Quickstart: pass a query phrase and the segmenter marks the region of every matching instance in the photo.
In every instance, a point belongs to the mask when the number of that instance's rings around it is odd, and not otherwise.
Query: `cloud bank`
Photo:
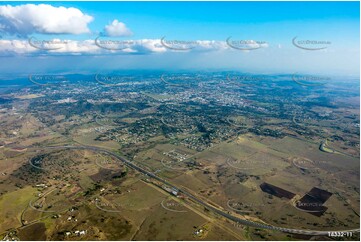
[[[177,53],[198,52],[225,51],[225,50],[238,51],[228,46],[225,41],[203,40],[193,41],[197,44],[187,45],[176,45],[164,44],[161,39],[151,39],[129,40],[125,40],[117,38],[113,39],[96,37],[96,39],[80,40],[69,40],[51,39],[43,40],[34,38],[30,38],[26,40],[4,40],[0,39],[0,54],[42,54],[50,55],[69,54],[87,54],[91,55],[110,54],[147,54],[154,53],[177,52]]]

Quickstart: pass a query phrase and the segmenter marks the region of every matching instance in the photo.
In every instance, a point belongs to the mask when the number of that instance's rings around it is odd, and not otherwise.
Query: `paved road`
[[[256,222],[236,217],[226,212],[214,207],[194,196],[188,192],[175,186],[167,181],[148,171],[142,168],[131,162],[125,158],[115,153],[105,149],[97,147],[89,146],[52,146],[44,148],[52,148],[79,149],[83,149],[90,150],[107,154],[116,158],[122,161],[126,165],[131,168],[136,170],[154,179],[159,181],[168,186],[179,191],[187,196],[194,201],[219,215],[220,215],[238,224],[262,229],[273,230],[287,233],[296,234],[309,235],[328,236],[330,232],[336,232],[345,233],[347,232],[356,233],[360,232],[360,228],[340,231],[323,231],[311,230],[297,229],[287,228],[269,225]]]

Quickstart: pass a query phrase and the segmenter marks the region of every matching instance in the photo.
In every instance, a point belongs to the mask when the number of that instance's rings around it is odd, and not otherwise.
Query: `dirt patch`
[[[44,223],[36,223],[34,224],[24,228],[19,231],[19,237],[21,240],[30,241],[42,241],[46,240],[46,236],[45,231],[46,233],[46,228]]]

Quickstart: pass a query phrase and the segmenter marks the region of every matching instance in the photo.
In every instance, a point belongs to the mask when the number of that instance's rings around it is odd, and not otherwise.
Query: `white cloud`
[[[35,52],[38,50],[36,49],[31,46],[30,46],[28,42],[23,40],[1,40],[0,38],[0,53],[8,53],[25,54]]]
[[[228,47],[225,41],[206,40],[200,40],[196,42],[199,44],[194,48],[199,48],[199,50],[207,51],[208,50],[224,50],[229,49],[229,45]]]
[[[27,4],[23,5],[15,6],[8,5],[0,6],[0,32],[4,32],[12,35],[27,36],[34,33],[49,34],[76,34],[89,33],[88,24],[93,21],[93,17],[85,14],[76,8],[54,7],[47,4],[41,4],[37,5],[33,4]]]
[[[190,49],[188,45],[180,44],[171,45],[169,41],[166,45],[159,39],[120,40],[119,39],[99,38],[95,40],[71,40],[49,39],[45,40],[33,38],[28,39],[30,40],[0,40],[0,54],[35,54],[49,55],[70,54],[87,54],[91,55],[114,54],[148,54],[155,53],[178,52],[193,52],[197,53],[201,52],[224,51],[230,50],[234,51],[225,41],[203,40],[194,41]]]
[[[132,35],[132,32],[128,29],[124,23],[120,22],[116,19],[110,24],[105,26],[104,29],[106,35],[112,37],[128,36]]]

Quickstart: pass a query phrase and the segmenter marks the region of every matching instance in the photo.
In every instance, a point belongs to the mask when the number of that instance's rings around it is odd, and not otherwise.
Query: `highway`
[[[212,206],[191,194],[183,189],[178,188],[174,185],[152,173],[140,167],[123,157],[115,153],[105,149],[99,147],[89,146],[51,146],[49,147],[43,147],[46,149],[56,149],[60,148],[67,149],[72,149],[91,150],[97,152],[101,152],[114,157],[121,161],[126,165],[131,168],[160,182],[172,188],[177,190],[185,195],[192,200],[208,209],[213,212],[238,224],[256,228],[263,229],[278,231],[293,234],[297,234],[315,236],[329,236],[329,232],[344,233],[358,233],[361,228],[338,231],[320,231],[314,230],[296,229],[274,226],[270,225],[239,218],[232,215],[226,212]]]

